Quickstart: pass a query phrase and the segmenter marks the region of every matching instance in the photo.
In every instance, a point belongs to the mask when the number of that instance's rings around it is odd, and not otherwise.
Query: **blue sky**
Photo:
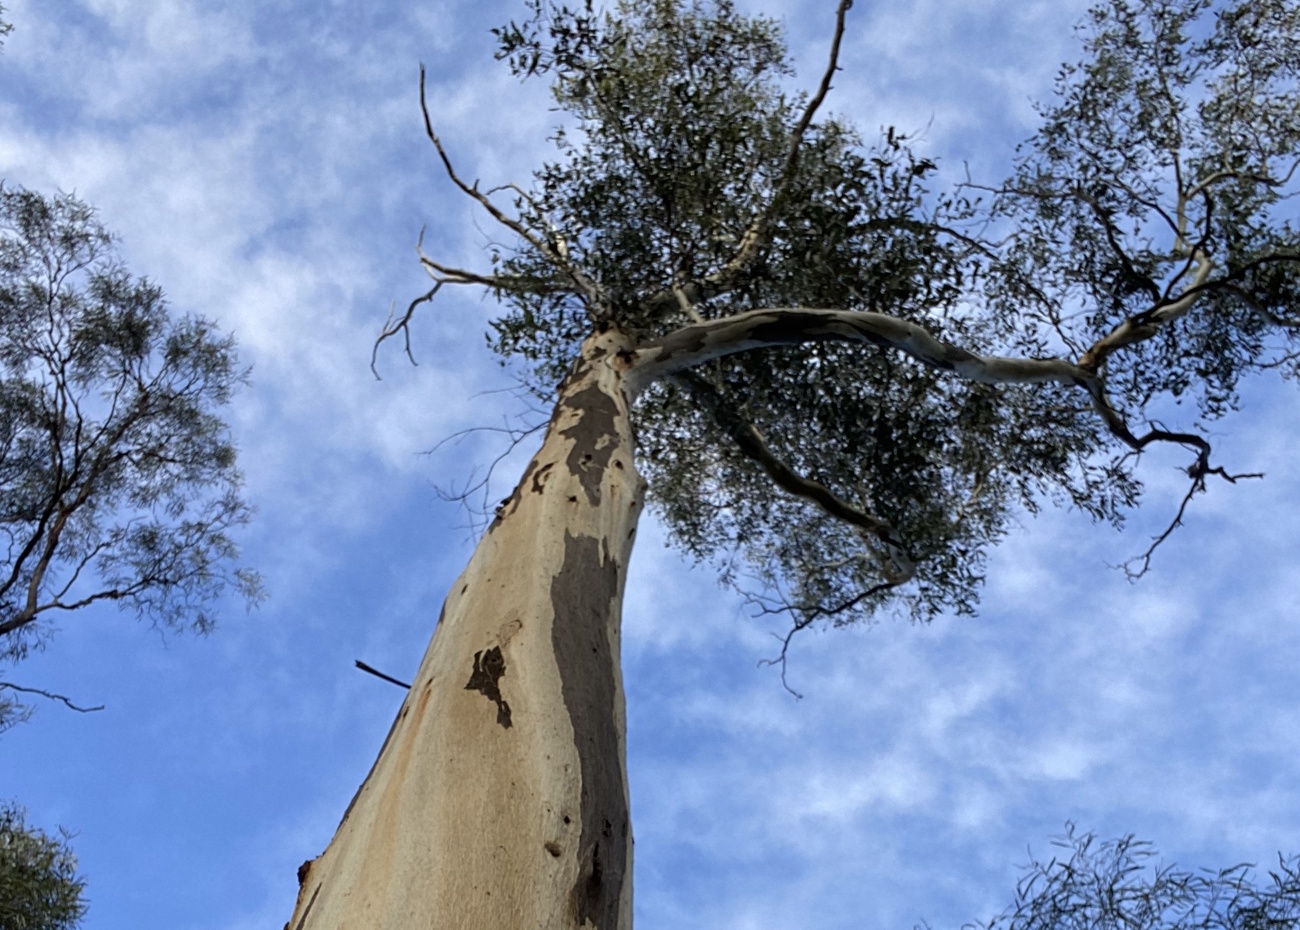
[[[445,592],[473,546],[472,517],[436,492],[472,480],[501,450],[488,432],[422,454],[458,429],[518,423],[528,415],[482,340],[492,304],[468,292],[441,297],[416,326],[417,368],[388,352],[377,382],[368,369],[371,346],[392,302],[403,304],[426,286],[413,249],[423,225],[426,250],[455,264],[478,265],[489,231],[447,184],[421,131],[416,66],[429,67],[431,113],[462,171],[489,184],[527,180],[554,119],[541,86],[519,86],[493,58],[489,29],[523,12],[504,0],[415,4],[373,0],[10,0],[12,32],[0,60],[0,177],[43,191],[73,190],[100,209],[133,271],[158,281],[177,310],[208,314],[236,333],[255,380],[231,409],[257,518],[245,536],[246,557],[263,570],[272,598],[251,616],[232,604],[210,638],[159,634],[110,609],[68,617],[48,649],[4,676],[108,709],[81,716],[51,705],[0,739],[0,797],[22,801],[36,824],[71,828],[89,886],[88,930],[244,930],[281,926],[292,911],[296,866],[322,850],[386,734],[401,691],[352,669],[356,658],[408,679],[422,654]],[[1122,536],[1065,511],[1025,520],[992,558],[981,616],[802,634],[788,669],[798,702],[759,661],[776,653],[780,620],[751,617],[741,600],[667,548],[648,519],[627,586],[625,648],[638,930],[707,926],[728,930],[955,927],[1005,906],[1028,849],[1043,853],[1068,819],[1107,836],[1135,831],[1185,866],[1223,866],[1300,848],[1300,645],[1294,385],[1262,381],[1249,388],[1246,412],[1217,427],[1212,440],[1230,469],[1267,472],[1265,481],[1212,486],[1137,586],[1110,566],[1142,550],[1173,513],[1184,487],[1177,456],[1146,461],[1147,503]],[[883,1],[855,8],[831,107],[869,133],[883,124],[920,132],[924,150],[951,171],[1000,178],[1061,61],[1072,56],[1080,2]],[[807,86],[820,74],[832,16],[828,4],[746,0],[740,6],[784,19]],[[528,449],[502,463],[498,490],[505,497]]]

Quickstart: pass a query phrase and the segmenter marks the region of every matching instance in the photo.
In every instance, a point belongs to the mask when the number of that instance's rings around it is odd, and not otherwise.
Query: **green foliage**
[[[77,876],[77,860],[69,845],[67,835],[56,838],[26,824],[23,810],[12,803],[0,804],[0,930],[69,930],[79,923],[86,910],[83,898],[84,880]]]
[[[1043,110],[1044,126],[1027,146],[998,207],[1019,226],[1015,248],[1008,253],[1019,280],[1035,282],[1036,296],[992,278],[991,301],[1022,330],[1026,305],[1041,326],[1039,350],[1083,352],[1102,334],[1129,318],[1146,319],[1195,290],[1196,308],[1159,335],[1106,358],[1108,381],[1117,400],[1132,414],[1142,414],[1153,401],[1190,395],[1203,418],[1214,419],[1235,408],[1240,377],[1270,367],[1295,372],[1298,328],[1290,320],[1300,302],[1300,232],[1294,227],[1300,128],[1300,8],[1288,0],[1134,0],[1110,0],[1094,9],[1083,29],[1088,59],[1061,72],[1057,102]]]
[[[722,561],[729,577],[802,618],[853,622],[894,603],[915,617],[973,609],[987,551],[1017,511],[1055,499],[1117,525],[1137,499],[1136,455],[1152,441],[1176,442],[1193,451],[1192,494],[1212,472],[1208,442],[1156,425],[1169,400],[1192,394],[1207,417],[1232,408],[1241,375],[1268,366],[1294,372],[1300,246],[1285,209],[1297,181],[1300,11],[1285,0],[1106,0],[1083,27],[1086,60],[1064,70],[1040,131],[1022,150],[1013,179],[1000,187],[934,191],[935,164],[892,128],[874,143],[818,109],[834,70],[811,98],[786,91],[792,70],[776,23],[739,15],[729,0],[623,0],[612,13],[529,0],[530,18],[497,30],[500,57],[523,79],[547,77],[563,121],[554,136],[556,156],[515,192],[516,239],[493,247],[489,276],[449,270],[445,282],[488,284],[505,306],[488,341],[504,360],[522,361],[537,394],[550,397],[592,326],[613,324],[638,341],[758,308],[808,307],[888,313],[978,355],[1069,359],[1091,394],[1063,386],[975,385],[888,348],[820,342],[731,355],[643,393],[636,411],[642,470],[668,527],[690,553]],[[880,538],[779,491],[736,436],[750,425],[777,459],[850,506],[888,523],[919,571],[907,585],[893,583]]]
[[[165,627],[206,632],[213,626],[212,601],[230,589],[254,601],[260,592],[256,574],[231,566],[238,552],[229,532],[246,521],[250,510],[241,496],[235,451],[219,411],[247,376],[237,362],[233,341],[201,317],[171,317],[158,287],[128,275],[114,254],[112,240],[89,207],[67,194],[49,200],[29,190],[0,188],[0,549],[0,658],[13,662],[43,644],[50,632],[49,618],[100,601],[111,601]]]
[[[727,0],[622,4],[613,15],[557,9],[535,0],[530,22],[500,29],[501,55],[521,77],[550,74],[556,103],[570,120],[554,137],[560,157],[537,172],[533,189],[515,202],[522,220],[603,289],[601,306],[566,283],[554,260],[531,247],[493,254],[501,279],[534,284],[497,289],[510,312],[495,323],[494,349],[531,365],[535,389],[546,395],[564,374],[594,317],[608,318],[639,339],[654,338],[691,322],[674,289],[694,288],[693,314],[710,320],[761,307],[805,306],[879,311],[922,323],[932,332],[976,348],[992,344],[961,306],[969,278],[980,271],[976,253],[948,227],[971,219],[969,201],[931,195],[926,182],[936,167],[892,129],[868,148],[854,129],[832,118],[800,126],[809,100],[786,94],[782,82],[792,74],[779,28],[769,19],[741,17]],[[822,344],[731,357],[701,372],[727,409],[751,422],[789,466],[891,523],[926,570],[900,601],[915,616],[972,608],[988,542],[999,537],[1015,504],[1034,506],[1043,490],[1063,494],[1097,516],[1113,519],[1135,491],[1130,482],[1113,483],[1090,461],[1101,434],[1096,424],[1070,415],[1058,392],[1032,393],[971,385],[873,349]],[[671,384],[650,389],[637,410],[642,466],[656,504],[680,542],[696,556],[729,559],[733,578],[749,588],[752,575],[781,603],[846,621],[867,616],[888,599],[873,541],[803,501],[774,496],[767,478],[698,402]]]
[[[1238,865],[1215,872],[1190,872],[1162,863],[1151,844],[1128,837],[1099,843],[1092,834],[1076,835],[1070,826],[1065,836],[1052,843],[1065,851],[1047,862],[1033,861],[1019,884],[1014,907],[980,927],[984,930],[1293,930],[1300,925],[1300,857],[1279,858],[1278,867],[1259,883],[1249,865]]]

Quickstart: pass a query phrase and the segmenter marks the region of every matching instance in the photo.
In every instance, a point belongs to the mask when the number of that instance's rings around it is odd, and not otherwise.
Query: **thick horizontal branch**
[[[951,372],[967,380],[984,383],[1057,383],[1090,388],[1090,393],[1101,391],[1099,377],[1065,360],[983,356],[937,338],[920,325],[885,314],[844,310],[793,308],[767,308],[687,326],[658,339],[643,342],[632,355],[628,378],[634,392],[657,380],[722,357],[761,348],[828,341],[861,343],[898,350],[929,366]]]
[[[922,363],[972,382],[992,384],[1055,383],[1084,389],[1111,433],[1137,452],[1154,440],[1196,445],[1182,435],[1157,430],[1142,437],[1134,436],[1122,414],[1110,403],[1101,375],[1063,359],[984,356],[937,338],[918,324],[880,313],[825,309],[767,308],[683,327],[665,336],[642,344],[628,358],[627,384],[632,397],[649,384],[713,360],[755,349],[829,341],[862,343],[899,351]]]

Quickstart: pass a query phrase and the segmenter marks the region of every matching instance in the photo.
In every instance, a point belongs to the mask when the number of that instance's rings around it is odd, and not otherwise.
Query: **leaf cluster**
[[[77,875],[77,860],[69,845],[67,834],[53,837],[26,823],[24,811],[14,803],[2,803],[0,807],[0,930],[69,930],[79,924],[86,909],[83,897],[85,881]]]
[[[1157,403],[1190,398],[1202,420],[1214,419],[1237,407],[1239,380],[1250,372],[1274,368],[1296,372],[1300,291],[1300,234],[1295,225],[1300,145],[1300,9],[1286,0],[1108,0],[1094,9],[1082,27],[1086,58],[1061,70],[1054,103],[1043,108],[1043,128],[1022,150],[1015,175],[999,193],[997,209],[1018,227],[999,274],[989,277],[988,302],[1016,329],[1036,332],[1039,352],[1067,350],[1104,368],[1114,398],[1129,414],[1140,416]],[[1135,328],[1166,318],[1171,325],[1118,351],[1088,352],[1103,336],[1128,322]]]
[[[48,199],[27,189],[0,190],[0,657],[18,660],[49,635],[48,616],[107,600],[167,627],[206,631],[213,626],[212,600],[229,590],[255,601],[260,592],[257,574],[232,566],[239,552],[230,532],[248,519],[234,447],[220,412],[248,374],[239,366],[233,341],[204,318],[170,315],[160,290],[147,280],[131,278],[116,258],[112,238],[89,207],[67,194]]]
[[[765,606],[840,623],[861,619],[894,602],[916,617],[973,609],[987,551],[1018,513],[1053,499],[1118,525],[1139,497],[1136,458],[1151,441],[1175,442],[1194,452],[1189,499],[1211,474],[1237,479],[1209,462],[1209,444],[1198,434],[1159,426],[1169,402],[1192,396],[1203,419],[1232,410],[1240,377],[1261,368],[1296,372],[1300,254],[1291,208],[1300,156],[1299,11],[1284,0],[1103,0],[1082,28],[1086,56],[1063,71],[1039,133],[1021,149],[1013,177],[998,187],[935,191],[935,163],[891,127],[873,142],[819,109],[835,72],[848,1],[839,2],[830,64],[813,96],[788,90],[793,71],[776,22],[739,15],[730,0],[625,0],[609,12],[529,0],[529,19],[498,29],[499,55],[521,79],[548,78],[560,118],[553,157],[528,185],[484,193],[460,180],[430,128],[451,178],[515,235],[491,247],[492,272],[480,275],[424,261],[438,282],[487,285],[504,306],[488,338],[503,360],[523,363],[532,390],[550,398],[592,328],[613,325],[639,343],[764,307],[876,312],[909,323],[985,364],[1001,355],[1041,373],[1052,359],[1070,368],[1072,379],[1043,374],[1046,384],[977,384],[891,346],[819,338],[720,358],[643,393],[636,410],[642,466],[655,504],[680,543],[698,557],[717,558],[739,584],[756,577]],[[772,460],[800,479],[812,495],[774,490]],[[856,523],[812,502],[818,495],[862,516]],[[488,198],[504,191],[514,198],[512,219]],[[900,550],[918,572],[898,572]]]
[[[1215,871],[1190,872],[1162,862],[1152,846],[1131,836],[1100,842],[1092,833],[1076,834],[1071,824],[1064,836],[1052,842],[1063,851],[1046,862],[1033,861],[1018,886],[1015,905],[991,921],[970,928],[982,930],[1291,930],[1300,925],[1300,857],[1279,857],[1277,868],[1260,881],[1247,863]]]

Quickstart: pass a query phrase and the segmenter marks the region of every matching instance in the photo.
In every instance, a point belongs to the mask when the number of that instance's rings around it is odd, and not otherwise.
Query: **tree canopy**
[[[547,78],[563,120],[553,135],[557,155],[535,172],[532,183],[484,191],[463,179],[425,112],[429,134],[450,177],[506,228],[486,272],[456,268],[423,254],[435,287],[385,330],[385,338],[404,331],[417,307],[447,284],[484,285],[503,302],[489,341],[504,359],[521,363],[535,392],[548,397],[592,328],[615,325],[650,355],[731,334],[731,346],[656,375],[637,404],[638,444],[653,503],[676,539],[695,556],[718,559],[741,585],[759,584],[762,603],[812,621],[852,622],[891,604],[917,617],[973,609],[987,554],[1016,513],[1054,499],[1118,525],[1140,496],[1137,461],[1156,442],[1187,449],[1190,487],[1169,528],[1210,476],[1239,479],[1212,460],[1204,426],[1234,407],[1239,378],[1262,369],[1294,374],[1299,244],[1286,207],[1296,189],[1300,16],[1291,4],[1194,0],[1108,0],[1081,25],[1086,57],[1061,71],[1056,96],[1005,182],[945,184],[934,161],[894,127],[873,140],[822,110],[835,73],[849,2],[840,2],[829,63],[811,96],[789,92],[790,63],[776,22],[738,14],[729,0],[657,0],[602,12],[531,0],[529,19],[498,29],[499,54],[521,79]],[[1176,408],[1185,395],[1199,401],[1192,414]]]
[[[14,662],[45,643],[54,628],[52,619],[98,602],[112,602],[162,626],[206,632],[214,625],[213,600],[229,591],[255,601],[259,594],[258,575],[233,564],[239,553],[231,532],[249,518],[234,446],[220,411],[247,374],[237,361],[233,340],[200,316],[171,316],[158,286],[127,274],[115,252],[113,239],[88,206],[66,193],[50,199],[29,190],[0,188],[0,545],[0,660]]]

